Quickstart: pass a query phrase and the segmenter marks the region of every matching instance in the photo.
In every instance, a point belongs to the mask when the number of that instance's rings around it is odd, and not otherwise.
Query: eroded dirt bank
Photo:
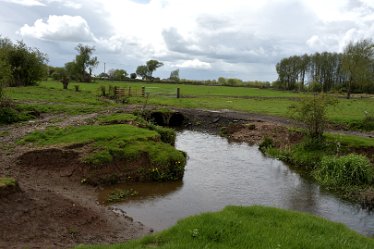
[[[32,149],[16,144],[17,139],[25,134],[34,130],[43,129],[51,124],[63,127],[69,125],[80,125],[98,114],[90,114],[72,117],[60,115],[47,117],[22,124],[17,124],[1,127],[0,146],[0,176],[9,176],[18,180],[21,191],[10,195],[0,197],[0,248],[70,248],[79,244],[115,243],[137,238],[149,233],[149,229],[138,222],[134,221],[124,213],[97,204],[97,188],[83,185],[71,173],[75,166],[70,164],[69,155],[59,163],[53,163],[53,154],[50,158],[50,168],[46,162],[41,168],[36,165],[18,162],[20,157]]]
[[[114,243],[139,237],[149,232],[150,229],[133,220],[125,214],[98,204],[97,197],[98,189],[91,186],[82,185],[73,172],[76,169],[68,158],[75,155],[67,154],[65,159],[60,161],[60,168],[56,168],[57,163],[53,163],[53,155],[49,159],[52,163],[48,168],[48,161],[40,167],[34,163],[25,161],[20,164],[19,159],[34,148],[17,145],[16,141],[21,137],[29,132],[45,128],[51,125],[61,127],[86,124],[98,114],[89,114],[85,115],[73,116],[60,115],[48,116],[29,122],[0,127],[0,176],[8,176],[16,178],[22,191],[0,199],[0,248],[70,248],[78,244]],[[216,111],[176,109],[174,110],[184,115],[183,127],[192,129],[216,132],[223,132],[229,135],[230,139],[251,143],[260,143],[264,137],[270,137],[282,146],[298,142],[301,138],[297,133],[289,134],[287,127],[296,124],[292,121],[283,118],[261,115],[227,111]],[[129,106],[121,110],[131,112],[140,108],[136,106]],[[371,137],[373,133],[366,133],[361,135]]]

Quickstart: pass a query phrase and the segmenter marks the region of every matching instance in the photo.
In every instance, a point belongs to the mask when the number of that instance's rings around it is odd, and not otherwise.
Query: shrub
[[[304,98],[300,101],[299,105],[290,107],[293,111],[293,116],[298,120],[304,123],[306,127],[308,132],[308,136],[314,140],[321,140],[323,137],[323,135],[327,121],[327,110],[328,106],[335,104],[336,100],[325,95],[321,94],[319,95],[315,95],[311,98]]]
[[[365,156],[354,154],[350,154],[345,156],[340,157],[332,156],[327,156],[323,157],[321,162],[318,168],[312,173],[316,180],[325,185],[335,186],[354,185],[360,185],[369,184],[373,182],[374,176],[374,168],[371,164],[369,160]]]
[[[259,146],[259,150],[262,152],[265,152],[267,149],[272,148],[274,147],[274,143],[272,139],[268,137],[265,137],[264,139]]]

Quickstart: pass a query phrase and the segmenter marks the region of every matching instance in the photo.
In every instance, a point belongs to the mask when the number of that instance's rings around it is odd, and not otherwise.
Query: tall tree
[[[150,60],[146,62],[146,64],[148,72],[148,76],[151,77],[152,77],[153,72],[158,68],[164,65],[163,63],[156,60]]]
[[[177,70],[173,70],[170,75],[170,78],[169,79],[174,81],[178,81],[180,80],[179,73],[179,69],[175,69]]]
[[[138,66],[136,70],[136,74],[142,78],[144,80],[149,78],[149,73],[148,69],[146,65],[142,65]]]
[[[90,82],[92,78],[92,71],[98,64],[99,63],[97,57],[93,57],[92,55],[96,48],[92,47],[86,46],[79,43],[75,49],[78,53],[76,56],[75,60],[64,65],[69,74],[72,79],[78,80],[82,82]]]
[[[347,75],[348,79],[346,85],[347,95],[347,99],[349,99],[351,94],[352,88],[356,86],[362,85],[374,79],[373,65],[374,57],[374,43],[370,40],[361,40],[356,43],[350,42],[344,50],[342,61],[342,68]]]

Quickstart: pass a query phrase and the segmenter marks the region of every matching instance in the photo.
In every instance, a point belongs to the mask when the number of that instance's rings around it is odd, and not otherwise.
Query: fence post
[[[177,96],[175,97],[180,98],[180,88],[177,88]]]
[[[142,86],[141,91],[141,96],[144,97],[145,97],[145,88],[146,87]]]

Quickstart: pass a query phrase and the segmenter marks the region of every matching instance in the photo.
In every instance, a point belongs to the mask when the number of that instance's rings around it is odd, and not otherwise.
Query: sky
[[[136,72],[136,67],[153,58],[165,64],[154,73],[155,77],[168,78],[172,70],[179,69],[181,78],[200,80],[217,79],[218,77],[239,78],[246,81],[250,80],[273,81],[277,79],[275,64],[285,57],[323,51],[342,52],[345,46],[351,41],[374,38],[374,0],[149,0],[0,0],[0,35],[14,41],[23,40],[28,46],[37,48],[48,55],[50,66],[62,66],[67,62],[74,60],[76,53],[75,48],[79,43],[95,47],[94,55],[98,57],[100,63],[94,72],[98,74],[111,69],[124,69],[129,73]]]

